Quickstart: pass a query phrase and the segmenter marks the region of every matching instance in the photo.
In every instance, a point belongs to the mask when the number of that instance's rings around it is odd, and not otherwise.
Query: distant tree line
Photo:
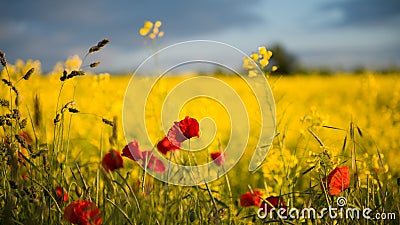
[[[274,44],[270,49],[273,53],[271,60],[271,65],[278,65],[279,69],[274,73],[287,75],[300,74],[305,74],[303,75],[311,74],[328,75],[335,74],[341,70],[335,70],[326,66],[322,66],[317,68],[313,68],[301,65],[301,64],[296,55],[288,51],[283,45],[279,44]],[[400,68],[396,65],[392,65],[387,67],[375,69],[371,72],[374,72],[384,74],[391,74],[400,72]],[[363,74],[372,71],[367,69],[364,65],[357,65],[350,69],[345,70],[355,74]]]

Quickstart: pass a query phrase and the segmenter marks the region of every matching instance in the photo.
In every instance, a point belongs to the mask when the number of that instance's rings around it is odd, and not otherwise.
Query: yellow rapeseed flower
[[[268,59],[264,58],[259,61],[259,62],[262,67],[264,67],[268,65],[269,63]]]
[[[151,35],[150,33],[148,37],[151,39],[155,39],[156,35],[155,33],[151,33]]]
[[[144,37],[148,37],[150,39],[154,39],[157,37],[161,38],[164,34],[164,32],[162,30],[161,32],[159,28],[162,24],[162,22],[161,21],[157,21],[153,24],[154,23],[150,21],[146,21],[145,20],[144,25],[139,31],[140,35]]]
[[[249,57],[244,57],[243,62],[243,68],[249,70],[254,69],[256,66],[253,60]]]
[[[256,62],[258,61],[259,57],[260,56],[256,53],[252,53],[250,57]]]
[[[248,73],[248,77],[253,77],[257,76],[257,72],[254,70],[249,70]]]
[[[156,21],[154,26],[155,28],[159,28],[162,24],[162,22],[160,21]]]
[[[272,51],[267,51],[267,54],[265,54],[269,57],[267,58],[271,58],[273,54]]]
[[[145,21],[144,24],[144,28],[152,29],[151,28],[153,27],[153,23],[150,21]]]
[[[157,35],[159,32],[159,31],[158,27],[155,26],[153,30],[153,34]]]
[[[278,66],[272,66],[271,71],[273,72],[277,70],[278,68]]]
[[[141,36],[145,36],[149,33],[150,29],[146,28],[141,28],[139,31],[139,32]]]
[[[140,35],[142,36],[146,36],[150,31],[153,26],[153,23],[150,21],[146,21],[145,20],[144,25],[139,31]]]
[[[260,56],[261,55],[267,54],[266,53],[267,51],[265,47],[263,46],[262,46],[258,48]]]

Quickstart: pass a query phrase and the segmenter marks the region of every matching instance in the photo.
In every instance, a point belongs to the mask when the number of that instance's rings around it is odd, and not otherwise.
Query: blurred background
[[[131,73],[142,61],[153,53],[154,49],[138,33],[145,20],[162,21],[161,29],[166,34],[155,42],[155,48],[159,49],[178,42],[196,39],[206,39],[220,41],[236,47],[249,54],[263,44],[274,52],[282,73],[289,73],[317,71],[324,73],[342,71],[359,72],[365,70],[384,71],[396,71],[400,66],[400,0],[341,0],[337,1],[321,0],[293,1],[286,0],[276,1],[209,0],[195,1],[172,0],[168,1],[139,1],[123,0],[114,2],[104,1],[51,1],[40,0],[36,1],[3,1],[1,5],[0,24],[0,47],[7,55],[7,60],[12,64],[17,59],[33,59],[42,61],[42,72],[50,72],[56,62],[65,60],[68,56],[76,54],[83,56],[89,47],[96,44],[101,38],[110,38],[111,42],[102,53],[97,56],[103,63],[97,68],[97,72],[124,73]],[[228,55],[225,60],[230,60]]]

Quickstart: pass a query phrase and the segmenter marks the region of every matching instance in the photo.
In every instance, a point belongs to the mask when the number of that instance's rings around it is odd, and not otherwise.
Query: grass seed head
[[[89,54],[93,53],[100,50],[101,49],[97,46],[94,46],[89,49]]]
[[[60,81],[65,81],[67,78],[67,71],[65,70],[64,69],[63,74],[60,78]]]
[[[0,50],[0,61],[1,63],[5,68],[6,64],[5,53],[4,52]]]
[[[103,47],[110,42],[110,39],[108,38],[106,39],[104,39],[99,42],[98,42],[96,46],[93,46],[90,48],[88,53],[90,54],[98,51]]]
[[[42,117],[41,107],[40,103],[40,99],[37,93],[34,98],[34,111],[33,118],[35,126],[38,127],[41,125]]]
[[[72,108],[68,108],[68,111],[71,113],[79,113],[80,111],[78,109]]]
[[[61,121],[61,114],[59,113],[57,113],[56,117],[53,121],[55,125],[56,124]]]
[[[23,77],[24,80],[28,80],[33,73],[34,73],[35,69],[33,68],[32,68],[29,70],[28,71]]]
[[[93,68],[96,67],[101,63],[99,62],[94,62],[89,65],[92,69]]]
[[[8,107],[10,105],[8,100],[4,99],[0,99],[0,106],[4,107]]]
[[[27,125],[27,119],[25,118],[21,120],[19,124],[20,128],[20,129],[24,129]]]
[[[100,48],[104,47],[104,46],[110,42],[110,39],[108,38],[106,39],[104,39],[99,42],[98,42],[97,46]]]
[[[3,78],[2,80],[4,84],[5,83],[7,86],[11,87],[12,85],[12,83],[6,79]]]
[[[102,122],[110,126],[114,126],[114,123],[111,121],[107,119],[104,118],[103,117]]]

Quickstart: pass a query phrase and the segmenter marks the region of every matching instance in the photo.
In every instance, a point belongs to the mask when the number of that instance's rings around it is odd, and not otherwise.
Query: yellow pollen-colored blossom
[[[153,32],[156,36],[159,32],[159,31],[158,27],[154,27]]]
[[[264,67],[268,65],[269,63],[270,62],[266,59],[264,58],[259,61],[259,62],[262,67]]]
[[[267,54],[266,53],[267,51],[265,47],[263,46],[262,46],[258,48],[260,56],[261,55]]]
[[[252,53],[250,57],[256,62],[258,61],[259,57],[260,56],[256,53],[253,53],[253,55]]]
[[[162,24],[162,22],[160,21],[156,21],[154,26],[155,28],[159,28]]]
[[[155,33],[151,33],[150,35],[149,33],[149,38],[152,39],[153,39],[157,36],[156,35]]]
[[[152,29],[151,28],[153,27],[153,23],[150,21],[145,21],[144,24],[144,28]]]
[[[141,36],[145,36],[149,33],[150,29],[146,28],[141,28],[139,31],[139,32]]]

